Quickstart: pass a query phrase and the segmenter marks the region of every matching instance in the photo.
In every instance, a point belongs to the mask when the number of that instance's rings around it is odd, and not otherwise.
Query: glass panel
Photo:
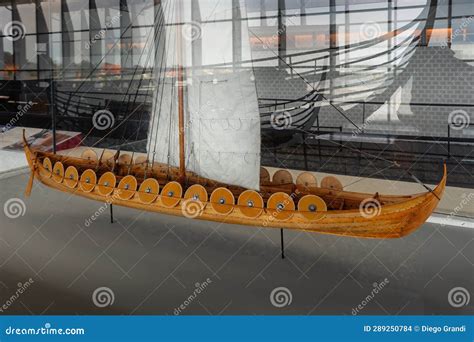
[[[14,63],[13,58],[13,43],[10,37],[4,37],[0,39],[0,80],[8,80],[13,78]],[[0,22],[5,24],[11,22],[11,11],[6,5],[0,4]],[[3,36],[4,32],[0,31],[0,35]],[[1,31],[4,28],[0,28]]]
[[[56,32],[61,31],[61,0],[41,0],[40,5],[38,9],[38,32],[42,33],[49,32]]]
[[[25,34],[32,34],[36,33],[36,6],[34,2],[30,3],[16,4],[14,1],[13,10],[14,20],[19,20],[23,25],[25,29]]]
[[[140,67],[149,66],[154,63],[153,52],[153,44],[151,44],[154,38],[154,29],[150,27],[144,27],[140,28],[133,28],[133,59],[133,67],[140,66]]]
[[[428,30],[427,34],[431,37],[430,38],[429,46],[447,46],[449,32],[447,28],[447,20],[437,20],[433,29],[429,30]]]
[[[63,25],[65,30],[70,31],[89,30],[89,1],[77,0],[64,0],[64,6],[63,11],[64,21]]]
[[[3,26],[12,21],[12,14],[8,1],[8,5],[3,2],[1,2],[0,5],[0,22],[2,23],[2,27],[0,27],[0,30],[4,29],[3,28]],[[3,31],[2,34],[3,36]]]
[[[474,50],[473,46],[474,42],[474,20],[472,16],[468,18],[458,19],[454,19],[452,25],[451,41],[452,41],[451,49],[456,52],[456,58],[464,60],[474,60]]]
[[[201,0],[199,2],[202,20],[208,21],[230,19],[232,18],[232,13],[231,8],[232,0],[223,0],[219,1],[209,0]]]
[[[37,52],[36,35],[29,35],[24,38],[14,42],[14,46],[15,62],[18,70],[27,70],[36,69],[37,65]]]
[[[120,19],[119,0],[96,0],[92,2],[91,13],[90,25],[91,29],[101,29],[105,30],[111,28],[115,28],[120,27]]]
[[[472,16],[474,13],[474,3],[470,0],[452,0],[453,6],[452,15],[455,16]]]
[[[13,43],[11,40],[4,37],[5,38],[0,38],[0,79],[13,79],[13,72],[15,68],[14,66],[13,53]]]
[[[51,42],[52,46],[51,47],[51,57],[55,68],[60,68],[62,65],[62,35],[60,34],[55,33],[50,35]]]
[[[20,71],[22,72],[18,72],[14,73],[16,74],[15,76],[17,80],[36,80],[38,77],[38,75],[36,71]]]
[[[128,0],[128,7],[129,13],[125,12],[122,13],[122,16],[130,15],[132,21],[134,26],[153,25],[154,19],[154,13],[153,0],[135,1],[137,0]]]
[[[276,96],[286,97],[291,91],[285,88],[286,82],[301,81],[291,73],[297,71],[312,82],[318,82],[320,76],[327,77],[321,87],[333,95],[344,94],[338,98],[345,100],[357,93],[365,93],[378,85],[383,90],[393,81],[386,75],[401,74],[414,59],[440,49],[430,49],[422,44],[415,49],[416,37],[425,31],[429,0],[334,0],[335,7],[330,10],[330,0],[285,0],[284,23],[287,40],[286,49],[286,61],[295,67],[275,69],[278,64],[278,5],[281,0],[184,0],[183,19],[187,21],[202,21],[202,40],[189,45],[185,52],[188,61],[196,59],[197,63],[207,64],[236,62],[233,58],[245,61],[252,59],[264,60],[255,64],[258,81],[275,76],[282,77],[265,89],[269,97]],[[154,68],[154,25],[156,0],[0,0],[0,30],[13,20],[20,21],[24,27],[25,37],[14,41],[0,32],[0,79],[32,80],[37,77],[50,78],[53,72],[77,88],[84,81],[84,90],[119,78],[130,79],[143,74],[141,68]],[[430,46],[448,48],[448,41],[454,54],[444,49],[443,53],[466,63],[474,64],[474,3],[470,0],[438,0],[436,26],[426,32],[431,39]],[[233,3],[245,3],[250,31],[248,35],[238,37],[232,29],[232,7]],[[230,39],[226,47],[216,45],[215,40],[223,35],[242,40],[238,45]],[[404,33],[375,42],[370,41],[401,28],[407,29]],[[333,37],[336,48],[329,52],[331,32],[335,32]],[[415,75],[413,86],[415,94],[421,83]],[[98,69],[86,79],[98,63]],[[453,16],[449,22],[449,12]],[[451,1],[452,9],[447,8]],[[423,43],[427,42],[425,33]]]

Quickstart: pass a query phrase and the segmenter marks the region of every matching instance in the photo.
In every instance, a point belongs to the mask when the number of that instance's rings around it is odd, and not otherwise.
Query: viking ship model
[[[24,135],[24,150],[32,173],[25,193],[30,194],[35,179],[52,188],[94,200],[137,209],[190,218],[251,226],[292,229],[357,237],[378,238],[397,238],[407,235],[425,222],[440,201],[446,184],[446,165],[441,182],[434,188],[420,194],[400,196],[345,191],[341,183],[335,177],[327,176],[319,183],[312,173],[300,172],[295,182],[289,170],[279,170],[270,177],[269,171],[260,165],[261,120],[254,76],[252,67],[226,68],[210,71],[203,68],[185,67],[186,44],[181,27],[181,1],[163,1],[156,21],[162,23],[155,32],[156,37],[155,66],[157,73],[152,117],[150,121],[146,154],[137,155],[121,151],[103,150],[99,153],[92,149],[87,150],[79,157],[42,152],[29,144]],[[242,28],[242,41],[249,41],[248,31]],[[233,44],[227,39],[219,43]]]

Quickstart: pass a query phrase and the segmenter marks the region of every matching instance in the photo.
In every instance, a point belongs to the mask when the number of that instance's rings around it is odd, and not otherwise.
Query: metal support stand
[[[281,258],[283,259],[285,258],[284,251],[284,235],[283,235],[284,233],[282,228],[280,231],[281,235],[280,233],[281,241]]]
[[[113,213],[113,204],[110,204],[110,216],[111,224],[115,223],[114,222]]]

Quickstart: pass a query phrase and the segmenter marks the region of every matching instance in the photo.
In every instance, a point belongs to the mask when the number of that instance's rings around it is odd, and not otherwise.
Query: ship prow
[[[363,238],[399,238],[409,234],[421,226],[428,218],[441,200],[446,186],[447,172],[445,163],[442,179],[434,189],[424,193],[402,196],[362,193],[344,191],[334,178],[323,179],[319,187],[310,174],[306,172],[293,183],[284,169],[277,178],[271,179],[263,172],[259,191],[224,184],[200,177],[188,171],[184,184],[179,182],[179,170],[164,164],[133,160],[129,154],[109,153],[107,160],[103,154],[95,159],[89,151],[89,159],[66,156],[39,151],[31,147],[24,137],[24,150],[31,172],[31,176],[26,190],[27,196],[31,191],[34,179],[54,189],[101,202],[164,214],[203,220],[257,227],[290,229]]]

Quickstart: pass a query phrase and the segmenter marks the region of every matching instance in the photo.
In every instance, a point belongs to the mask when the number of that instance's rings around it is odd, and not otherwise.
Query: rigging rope
[[[142,58],[145,54],[145,47],[150,44],[148,43],[153,31],[153,42],[155,45],[156,41],[157,30],[150,30],[147,37],[145,44],[136,66],[132,75],[132,78],[122,100],[122,105],[124,104],[126,95],[128,94],[131,87],[133,81],[137,72],[140,67],[140,63],[142,60]],[[142,72],[139,81],[133,102],[132,107],[136,104],[136,100],[138,96],[139,89],[145,76],[145,72]],[[157,10],[155,16],[154,21],[159,27],[163,22],[164,18],[162,17],[158,20],[158,16],[163,13],[160,11],[161,5]],[[145,71],[150,62],[150,58],[153,54],[149,50],[148,55],[144,64],[144,69]],[[142,121],[143,111],[141,111],[139,123],[138,127],[136,131],[136,139],[137,141]],[[148,87],[147,91],[144,98],[143,103],[145,103],[149,93],[151,87]],[[130,95],[127,104],[127,112],[130,105]],[[130,142],[127,140],[121,144],[122,146]],[[125,130],[122,133],[122,138],[124,141]],[[127,54],[127,58],[131,54]],[[133,50],[130,48],[129,52]]]
[[[170,179],[171,163],[170,164],[171,151],[171,147],[172,127],[173,129],[172,120],[173,116],[170,114],[174,112],[173,106],[175,103],[175,90],[176,92],[175,82],[178,82],[178,75],[176,74],[171,78],[170,91],[170,95],[168,131],[168,143],[167,164],[167,168],[166,170],[167,178]],[[177,45],[177,34],[170,29],[169,33],[173,38],[173,45]],[[172,57],[170,65],[173,67],[177,61],[176,55],[172,53]],[[175,8],[169,12],[172,19],[172,13],[174,13]],[[178,27],[178,23],[176,23],[175,28],[177,31]],[[160,102],[160,115],[161,111],[162,102]],[[157,142],[155,139],[155,150],[156,148]],[[168,39],[168,41],[171,45],[171,39]],[[161,101],[163,100],[163,94],[162,92]],[[177,72],[176,68],[174,71]],[[166,70],[167,65],[165,65]],[[164,85],[166,84],[164,80]]]
[[[117,125],[111,129],[111,130],[95,143],[91,147],[95,146],[101,142],[120,127],[134,114],[145,105],[145,103],[141,103],[123,120]],[[159,12],[158,10],[156,15],[158,16]],[[120,144],[117,146],[121,146],[125,144]],[[143,49],[142,54],[144,54],[144,50]],[[150,33],[148,34],[151,34],[151,30]]]
[[[165,16],[166,11],[164,6],[161,5],[159,8],[162,16],[162,21],[163,25],[161,26],[154,27],[155,33],[160,35],[158,41],[159,42],[155,42],[155,64],[156,62],[156,58],[161,48],[161,40],[163,37],[165,47],[162,50],[160,69],[158,76],[158,80],[154,94],[152,106],[151,111],[151,121],[149,135],[150,137],[153,137],[153,133],[155,126],[156,111],[157,101],[156,94],[160,92],[160,86],[162,85],[161,81],[162,67],[166,60],[165,56],[167,40],[166,39],[166,32],[165,27],[166,23]],[[149,161],[149,155],[151,150],[152,138],[150,138],[147,144],[147,158]],[[155,147],[153,151],[153,164],[154,160],[156,151],[156,140],[155,143]],[[160,32],[161,27],[165,33]],[[156,65],[153,71],[155,74]],[[165,5],[169,6],[168,3]],[[163,78],[164,81],[164,75]],[[162,91],[161,94],[162,97]],[[157,128],[158,131],[158,125]]]
[[[94,67],[89,73],[87,77],[83,79],[76,90],[70,95],[71,97],[77,95],[79,91],[88,79],[91,79],[93,74],[98,68],[108,55],[110,54],[132,26],[135,21],[147,8],[145,5],[136,16],[130,22],[124,29],[123,33],[120,36],[108,51],[104,55],[98,63]],[[79,146],[88,138],[95,128],[93,124],[90,129],[79,142],[78,145]],[[128,59],[128,57],[131,52],[131,49],[128,50],[126,62]],[[92,147],[96,145],[103,140],[103,138],[91,146]],[[124,121],[130,117],[130,114]],[[64,155],[67,157],[69,154]],[[109,107],[107,105],[106,109]],[[67,158],[64,160],[67,161]]]

